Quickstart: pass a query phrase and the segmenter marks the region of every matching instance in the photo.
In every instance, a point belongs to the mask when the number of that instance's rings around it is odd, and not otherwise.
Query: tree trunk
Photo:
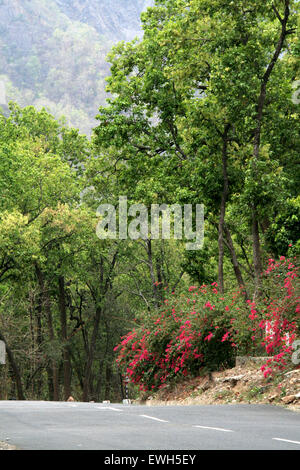
[[[261,255],[260,243],[259,228],[258,219],[256,213],[256,211],[253,207],[252,214],[252,228],[253,250],[253,261],[254,267],[255,285],[255,289],[254,298],[260,295],[261,281],[261,274],[262,270]]]
[[[152,247],[152,243],[151,239],[147,239],[146,242],[146,250],[148,258],[148,263],[150,276],[152,284],[153,291],[154,303],[155,307],[158,308],[160,304],[159,299],[159,294],[155,277],[154,269],[153,264]]]
[[[43,302],[43,298],[41,290],[40,291],[38,297],[38,301],[35,310],[36,335],[36,339],[38,347],[38,358],[39,362],[43,362],[42,355],[43,332],[42,329],[42,318]],[[37,378],[36,385],[36,394],[39,399],[41,396],[43,383],[43,379],[42,374],[39,374]]]
[[[67,400],[71,395],[71,365],[68,342],[67,331],[67,320],[66,307],[65,284],[64,277],[60,276],[58,281],[59,287],[59,305],[61,325],[61,333],[63,348],[63,367],[64,389],[64,399]]]
[[[96,395],[99,399],[101,391],[101,388],[103,391],[103,383],[104,385],[104,391],[105,389],[105,368],[105,364],[107,360],[108,354],[109,356],[110,339],[111,335],[110,334],[109,326],[107,321],[105,321],[106,331],[106,342],[105,351],[103,355],[99,364],[99,369],[97,382],[96,389]],[[104,394],[104,400],[105,398],[105,392]]]
[[[83,382],[83,401],[88,401],[90,393],[90,382],[92,374],[92,368],[93,364],[97,338],[98,337],[99,329],[100,322],[103,310],[103,301],[107,293],[112,286],[112,274],[118,258],[118,248],[114,254],[110,266],[109,271],[105,279],[104,277],[103,260],[104,259],[100,258],[100,272],[99,281],[97,282],[97,286],[94,290],[89,284],[87,284],[91,291],[95,304],[95,312],[93,328],[91,339],[89,343],[86,362],[85,367],[85,374]],[[86,337],[86,345],[88,343]]]
[[[110,400],[111,398],[110,393],[111,395],[111,381],[112,373],[111,366],[108,361],[108,363],[106,365],[105,384],[105,400]]]
[[[242,288],[243,292],[245,292],[245,296],[247,300],[248,299],[248,295],[241,271],[239,265],[236,253],[231,235],[229,230],[226,224],[224,224],[224,232],[226,237],[228,248],[230,252],[231,258],[231,260],[235,274],[239,287]]]
[[[48,294],[45,293],[45,308],[47,319],[49,335],[52,345],[54,345],[55,336],[54,332],[52,316],[50,299],[48,295]],[[55,401],[59,401],[59,379],[57,362],[55,358],[51,360],[52,367],[53,381],[53,400]]]
[[[40,288],[43,300],[43,305],[45,310],[47,321],[49,335],[50,341],[54,345],[55,336],[54,332],[52,316],[51,307],[51,303],[49,295],[47,291],[45,283],[44,276],[37,262],[35,266],[36,268],[36,273]],[[52,369],[53,396],[53,401],[59,401],[59,390],[58,369],[57,364],[55,359],[51,359]]]
[[[229,186],[227,168],[227,157],[228,137],[228,133],[231,125],[227,125],[224,132],[223,137],[222,161],[223,181],[223,189],[221,201],[220,216],[219,220],[218,235],[219,258],[218,263],[218,284],[220,293],[224,293],[224,241],[223,236],[225,219],[226,205],[227,200],[229,191]]]
[[[31,377],[34,377],[34,372],[36,369],[36,358],[34,353],[35,349],[35,344],[34,323],[34,318],[33,311],[34,313],[33,298],[32,294],[30,291],[29,297],[30,303],[29,308],[30,328],[30,339],[31,337],[30,346],[30,354],[32,358],[32,361],[30,365],[31,375]],[[32,379],[31,386],[31,393],[32,399],[34,396],[34,382]],[[27,386],[26,389],[27,391]]]
[[[83,384],[83,395],[82,399],[84,402],[89,401],[90,389],[90,380],[92,368],[93,363],[97,337],[98,335],[100,321],[102,310],[100,307],[96,307],[93,331],[88,353],[88,355],[85,366],[85,374]]]

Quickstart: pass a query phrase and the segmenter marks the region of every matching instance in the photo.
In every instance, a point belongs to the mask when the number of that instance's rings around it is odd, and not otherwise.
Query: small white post
[[[6,348],[5,343],[4,341],[0,341],[0,364],[5,365],[6,363]]]
[[[129,398],[129,392],[128,388],[129,378],[127,375],[124,380],[125,386],[125,399],[123,399],[123,404],[131,404],[131,400]]]

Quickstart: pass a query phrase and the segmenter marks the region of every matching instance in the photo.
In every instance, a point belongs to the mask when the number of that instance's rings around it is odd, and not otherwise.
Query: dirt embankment
[[[295,410],[300,411],[300,369],[296,369],[288,372],[282,373],[273,378],[264,378],[259,365],[250,361],[245,364],[238,365],[234,368],[187,380],[172,387],[168,386],[153,396],[149,397],[145,400],[146,404],[151,405],[166,404],[164,405],[212,404],[229,404],[247,403],[274,404],[284,406]]]
[[[16,447],[9,444],[5,442],[1,442],[0,440],[0,451],[3,450],[17,450],[17,448]]]

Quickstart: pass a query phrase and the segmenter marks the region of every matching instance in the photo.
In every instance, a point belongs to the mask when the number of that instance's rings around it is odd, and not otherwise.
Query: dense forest
[[[131,397],[142,391],[151,392],[188,376],[232,365],[236,355],[254,355],[267,356],[262,372],[268,377],[285,367],[296,367],[292,361],[293,343],[299,336],[300,320],[298,271],[300,211],[299,182],[300,123],[299,116],[299,2],[291,0],[157,0],[141,15],[143,35],[140,39],[118,43],[110,49],[106,91],[97,77],[104,73],[94,57],[94,43],[88,30],[75,38],[69,28],[54,34],[60,35],[61,51],[56,52],[45,80],[56,84],[55,90],[68,90],[78,110],[81,106],[74,96],[88,96],[80,89],[83,80],[92,106],[96,103],[99,109],[91,136],[67,125],[45,110],[12,101],[0,116],[0,339],[6,343],[7,365],[0,365],[0,399],[67,400],[69,396],[82,401],[121,400],[124,396],[124,376],[129,375]],[[110,204],[116,207],[125,195],[129,205],[142,204],[150,210],[152,204],[205,205],[204,244],[201,250],[187,250],[184,239],[143,236],[135,240],[128,237],[102,238],[97,235],[100,204]],[[70,76],[64,87],[60,87],[56,64],[66,60],[62,51],[73,49],[69,57],[75,65],[78,47],[91,65],[77,83]],[[29,90],[32,77],[24,74]],[[98,97],[106,92],[105,105]]]

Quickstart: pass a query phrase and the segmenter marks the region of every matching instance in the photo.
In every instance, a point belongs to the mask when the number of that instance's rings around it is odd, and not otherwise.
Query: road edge
[[[0,441],[0,451],[5,450],[18,450],[16,446],[8,444],[9,443]]]

